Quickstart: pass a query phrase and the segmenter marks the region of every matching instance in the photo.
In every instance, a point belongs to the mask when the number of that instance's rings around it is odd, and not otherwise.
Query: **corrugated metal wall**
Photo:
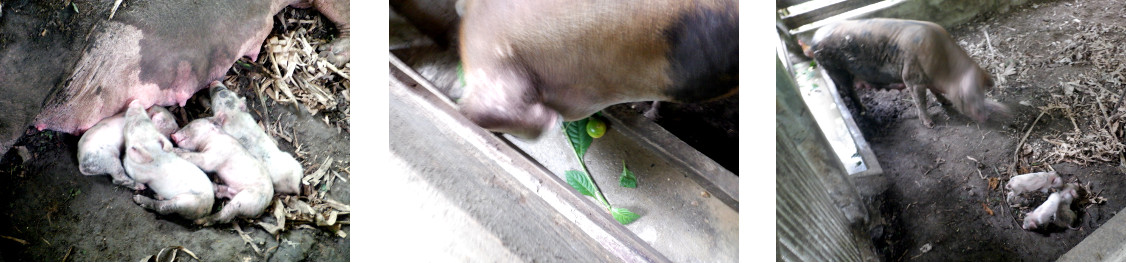
[[[777,166],[776,197],[776,209],[777,261],[877,261],[871,242],[861,228],[869,218],[863,203],[836,156],[799,95],[794,81],[778,60],[777,66],[776,105],[776,162]]]

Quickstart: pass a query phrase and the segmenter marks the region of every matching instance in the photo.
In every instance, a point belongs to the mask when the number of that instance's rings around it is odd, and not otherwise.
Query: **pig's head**
[[[1039,226],[1038,225],[1035,220],[1030,217],[1026,217],[1022,226],[1023,230],[1031,230],[1035,229]]]
[[[962,74],[958,86],[947,95],[955,109],[978,122],[982,123],[991,118],[1012,116],[1009,110],[1005,105],[986,98],[985,92],[992,89],[994,85],[993,79],[989,74],[979,67],[975,65],[967,69],[969,72]]]
[[[168,137],[172,133],[179,129],[179,127],[173,115],[165,108],[158,106],[152,106],[147,112],[151,120],[159,133],[165,137]]]
[[[193,151],[198,149],[208,138],[219,133],[219,127],[209,118],[202,118],[191,121],[177,132],[171,134],[171,136],[178,146],[184,149]]]
[[[247,112],[247,108],[245,98],[241,98],[238,96],[219,81],[215,81],[210,84],[211,104],[214,115],[218,122],[223,122],[227,115],[236,112]]]
[[[135,100],[129,103],[125,116],[124,136],[128,147],[143,145],[154,146],[165,151],[170,151],[173,147],[166,137],[160,136],[159,131],[154,124],[152,120],[142,104]]]
[[[1048,177],[1051,182],[1051,187],[1054,188],[1059,188],[1064,185],[1062,184],[1064,183],[1062,178],[1057,175],[1052,175]]]
[[[460,112],[470,120],[483,128],[493,131],[506,133],[529,139],[536,139],[546,131],[558,128],[560,121],[560,114],[555,110],[545,105],[540,94],[523,72],[508,70],[495,70],[488,72],[481,70],[466,72],[465,76],[467,85],[464,96],[459,102]]]

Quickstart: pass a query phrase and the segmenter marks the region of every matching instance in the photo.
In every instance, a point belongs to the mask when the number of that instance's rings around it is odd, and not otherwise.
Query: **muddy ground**
[[[948,31],[969,54],[993,75],[999,85],[987,95],[1011,107],[1013,116],[981,124],[951,110],[944,109],[928,94],[929,111],[936,124],[931,130],[922,126],[908,92],[861,90],[860,95],[870,111],[857,119],[859,125],[884,170],[885,186],[878,182],[858,182],[860,189],[887,187],[866,201],[881,214],[883,221],[870,232],[883,261],[1054,261],[1126,206],[1126,184],[1121,164],[1123,135],[1120,122],[1126,110],[1120,101],[1124,80],[1117,67],[1126,63],[1120,44],[1126,43],[1124,7],[1119,1],[1093,0],[1089,1],[1036,1],[1006,14],[990,13]],[[1028,209],[1011,208],[1005,203],[1003,187],[990,188],[989,180],[995,180],[1002,186],[1013,174],[1055,170],[1068,181],[1088,186],[1091,192],[1082,199],[1106,198],[1104,203],[1076,203],[1080,213],[1076,229],[1039,233],[1022,230],[1020,223]],[[1031,126],[1031,132],[1019,153],[1013,152]]]
[[[233,224],[198,227],[176,216],[162,216],[137,206],[131,199],[134,191],[112,184],[108,176],[83,176],[78,172],[76,156],[77,136],[48,131],[39,133],[30,129],[0,161],[0,200],[4,201],[0,209],[0,261],[139,261],[169,246],[181,246],[191,251],[203,261],[349,261],[351,236],[339,237],[350,232],[347,214],[341,216],[340,232],[291,221],[288,229],[273,236],[255,223],[277,223],[268,213],[254,220],[238,220],[239,228],[249,236],[249,243],[237,233]],[[347,100],[343,99],[335,111],[322,110],[314,116],[290,103],[281,104],[271,99],[260,100],[249,84],[262,78],[248,67],[229,73],[228,86],[247,98],[252,115],[263,124],[281,135],[274,135],[281,149],[296,156],[303,165],[306,175],[314,173],[328,157],[334,160],[324,171],[340,175],[329,187],[324,183],[306,187],[301,199],[309,202],[308,195],[325,191],[324,198],[350,205],[350,138]],[[181,126],[189,120],[211,115],[200,101],[206,94],[200,92],[184,108],[170,107]],[[293,16],[326,20],[312,11],[287,9]],[[179,252],[176,260],[193,260],[185,253]],[[346,91],[336,90],[337,98],[347,98]],[[276,24],[274,35],[286,32]],[[68,30],[62,30],[54,33],[66,34]],[[18,148],[27,149],[23,156]],[[335,78],[334,83],[347,81]]]

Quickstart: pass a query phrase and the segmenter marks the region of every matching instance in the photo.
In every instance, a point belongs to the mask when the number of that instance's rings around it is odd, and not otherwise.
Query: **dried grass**
[[[1026,53],[1030,42],[1042,42],[1044,38],[1034,39],[1007,37],[1003,41],[998,33],[1010,33],[1003,29],[991,29],[987,26],[981,29],[982,39],[977,43],[960,42],[967,52],[995,77],[999,93],[1025,80],[1031,68],[1054,68],[1069,66],[1082,73],[1062,75],[1057,85],[1042,88],[1049,92],[1044,106],[1037,107],[1051,116],[1067,118],[1072,129],[1031,138],[1018,152],[1017,173],[1029,172],[1039,165],[1043,165],[1067,162],[1083,165],[1122,162],[1126,146],[1122,142],[1125,135],[1122,118],[1126,113],[1126,109],[1121,106],[1123,85],[1126,81],[1122,71],[1126,66],[1126,47],[1116,44],[1126,40],[1126,29],[1119,26],[1093,23],[1072,24],[1078,32],[1061,41],[1050,42],[1042,46],[1048,50]]]
[[[350,63],[338,68],[317,53],[317,47],[328,44],[331,39],[318,38],[324,30],[327,20],[319,18],[314,13],[289,9],[285,10],[278,21],[286,28],[284,33],[270,35],[266,41],[257,62],[242,61],[234,67],[236,73],[225,80],[229,87],[248,86],[260,100],[247,103],[260,103],[263,110],[267,110],[266,101],[270,100],[284,104],[299,104],[317,119],[323,119],[326,124],[336,126],[339,132],[347,132],[350,121],[349,105]],[[340,227],[348,224],[349,206],[333,200],[327,194],[337,180],[345,181],[348,174],[348,161],[312,155],[302,149],[303,142],[292,126],[283,124],[281,115],[271,117],[266,111],[259,123],[270,136],[295,146],[294,156],[305,166],[302,195],[276,197],[266,215],[253,223],[260,226],[272,235],[277,235],[287,230],[299,228],[319,228],[333,233],[342,238],[348,236]],[[241,79],[246,82],[241,85],[234,85]],[[263,221],[267,218],[273,218],[272,223]]]

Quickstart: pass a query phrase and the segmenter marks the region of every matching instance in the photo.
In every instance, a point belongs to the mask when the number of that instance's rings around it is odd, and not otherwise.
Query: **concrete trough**
[[[452,100],[445,96],[450,87],[436,87],[392,54],[391,133],[392,158],[406,164],[411,181],[431,181],[430,186],[442,185],[453,176],[466,180],[477,177],[487,177],[475,180],[518,182],[524,189],[506,189],[513,193],[528,193],[518,195],[517,202],[503,198],[513,194],[497,194],[500,200],[467,204],[465,193],[494,191],[482,185],[459,183],[460,187],[429,187],[430,191],[444,192],[448,202],[436,202],[439,210],[464,211],[486,214],[515,210],[534,210],[528,216],[544,215],[554,226],[539,225],[528,220],[510,221],[498,216],[471,216],[483,226],[514,224],[503,228],[487,228],[453,237],[453,244],[471,243],[481,235],[498,236],[508,248],[498,251],[525,252],[529,250],[506,240],[529,240],[562,232],[570,233],[553,242],[597,245],[583,251],[603,255],[599,261],[623,261],[738,262],[738,177],[669,134],[639,114],[622,111],[607,111],[603,114],[610,120],[607,135],[594,141],[585,157],[592,176],[612,206],[626,208],[642,216],[639,220],[624,226],[617,223],[595,199],[580,195],[566,184],[563,176],[566,170],[582,170],[561,133],[546,135],[532,143],[503,135],[499,137],[476,126],[457,113]],[[638,189],[619,187],[617,181],[624,163],[638,176]],[[466,173],[438,175],[452,167],[478,167],[489,163],[511,163],[493,171],[483,168]],[[571,250],[559,251],[548,250],[515,256],[527,260],[571,254]],[[430,155],[435,151],[447,152],[450,143],[475,145],[455,154]],[[408,101],[427,102],[413,110],[401,110],[400,97],[419,97]],[[448,143],[435,143],[432,138],[439,131],[455,134]],[[497,252],[478,256],[483,259],[504,259],[509,254]],[[428,127],[434,131],[406,130],[401,127]],[[408,123],[439,118],[433,123],[414,125]],[[510,228],[535,230],[511,234]],[[412,113],[421,108],[429,117]],[[431,154],[419,154],[433,147]],[[585,262],[582,257],[566,257]],[[475,158],[457,158],[462,155]]]

